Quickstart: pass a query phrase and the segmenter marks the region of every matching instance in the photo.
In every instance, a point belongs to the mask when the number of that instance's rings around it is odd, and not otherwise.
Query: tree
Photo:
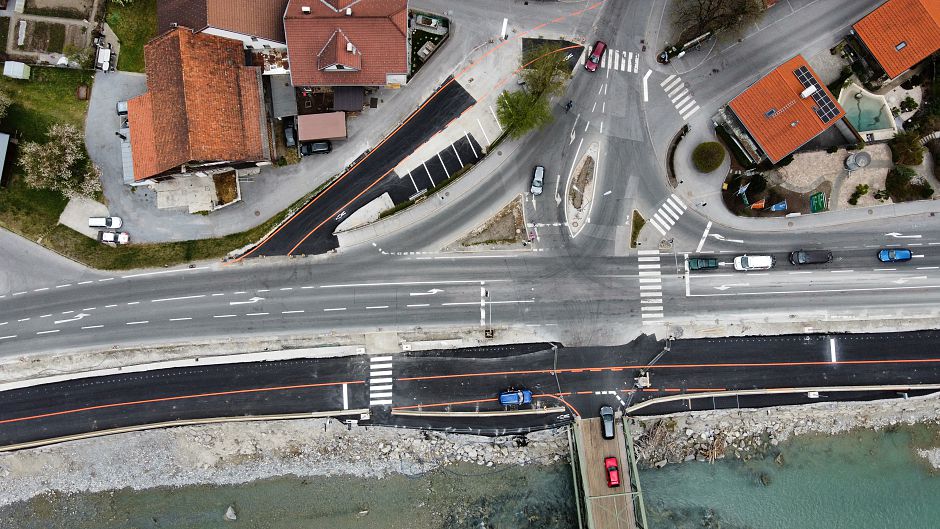
[[[526,53],[522,60],[524,68],[520,74],[527,87],[527,91],[532,95],[549,97],[555,95],[559,95],[564,92],[566,83],[571,77],[571,68],[566,58],[572,51],[568,50],[560,51],[557,46],[545,44]]]
[[[725,156],[725,151],[721,144],[717,142],[705,142],[700,144],[693,150],[692,157],[693,163],[697,170],[703,173],[709,173],[720,167],[724,160]]]
[[[13,101],[11,96],[5,90],[0,90],[0,119],[4,118],[7,114],[10,106],[11,106]]]
[[[100,190],[100,174],[98,168],[91,163],[84,149],[82,132],[72,124],[54,124],[47,133],[47,142],[43,144],[35,142],[26,142],[20,148],[18,163],[24,171],[24,181],[29,187],[56,190],[69,197],[80,196],[92,196]]]
[[[546,98],[537,96],[524,91],[509,92],[504,90],[497,99],[497,116],[501,124],[512,138],[518,138],[530,131],[538,128],[552,121],[551,109]]]
[[[763,13],[765,8],[763,0],[684,0],[676,3],[676,10],[674,14],[674,20],[681,32],[679,45],[697,36],[709,31],[717,33],[728,31],[732,33],[737,33],[746,26],[758,20]]]
[[[921,143],[919,134],[913,131],[898,132],[890,143],[893,154],[894,162],[901,165],[913,166],[920,165],[923,161],[923,154],[924,148]]]

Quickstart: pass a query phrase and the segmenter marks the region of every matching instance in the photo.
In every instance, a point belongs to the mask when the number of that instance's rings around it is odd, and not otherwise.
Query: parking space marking
[[[491,144],[491,142],[486,133],[481,121],[477,117],[477,121],[483,135],[487,143],[487,144]]]
[[[409,178],[411,181],[415,189],[416,194],[421,192],[415,182],[414,178],[412,177],[411,173],[408,173]]]
[[[474,147],[469,135],[469,133],[465,132],[465,136],[469,145],[471,149],[474,154],[475,159],[478,160],[479,156]]]
[[[422,162],[423,167],[424,167],[427,174],[428,178],[432,185],[432,187],[436,186],[436,184],[433,179],[429,170],[425,162]]]
[[[440,153],[438,153],[437,156],[444,170],[448,177],[449,178],[450,177],[450,173],[446,165],[441,157]]]

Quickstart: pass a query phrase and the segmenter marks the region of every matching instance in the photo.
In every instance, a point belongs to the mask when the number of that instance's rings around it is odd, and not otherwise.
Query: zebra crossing
[[[636,74],[639,70],[639,64],[640,56],[639,52],[625,51],[608,49],[602,57],[600,68]],[[582,54],[581,60],[581,64],[584,65],[589,54],[590,50],[585,48],[585,53]]]
[[[672,228],[682,215],[686,211],[687,207],[675,194],[671,194],[653,215],[649,220],[650,224],[654,226],[663,236]]]
[[[392,370],[392,356],[370,356],[369,388],[370,406],[392,405],[392,389],[393,385]]]
[[[638,260],[641,312],[642,324],[658,324],[663,317],[662,282],[660,267],[660,250],[638,250]]]
[[[671,103],[676,109],[683,120],[687,120],[701,108],[692,97],[692,93],[679,76],[671,75],[661,82],[661,86],[664,90]]]

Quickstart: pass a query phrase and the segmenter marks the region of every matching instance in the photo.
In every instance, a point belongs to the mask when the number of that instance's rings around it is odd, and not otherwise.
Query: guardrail
[[[486,411],[481,412],[473,411],[432,411],[410,410],[397,410],[393,409],[390,413],[394,416],[445,417],[504,417],[522,415],[533,415],[557,413],[567,413],[567,408],[559,406],[546,408],[514,410]]]

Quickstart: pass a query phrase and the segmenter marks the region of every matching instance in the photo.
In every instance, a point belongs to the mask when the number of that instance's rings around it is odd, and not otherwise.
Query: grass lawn
[[[645,225],[646,221],[638,211],[633,210],[632,214],[631,233],[631,238],[630,247],[634,249],[637,245],[637,239],[640,232]]]
[[[113,2],[109,3],[106,21],[118,37],[120,41],[121,47],[118,63],[118,69],[123,71],[144,72],[144,57],[143,46],[156,35],[156,0],[136,0],[128,6],[120,6]]]
[[[91,73],[76,70],[38,67],[33,66],[30,81],[0,77],[0,87],[12,96],[13,102],[6,117],[0,123],[0,130],[15,135],[23,140],[36,141],[43,141],[47,130],[52,124],[65,122],[72,123],[83,130],[88,101],[79,101],[76,97],[76,91],[79,85],[91,86],[93,79]]]

